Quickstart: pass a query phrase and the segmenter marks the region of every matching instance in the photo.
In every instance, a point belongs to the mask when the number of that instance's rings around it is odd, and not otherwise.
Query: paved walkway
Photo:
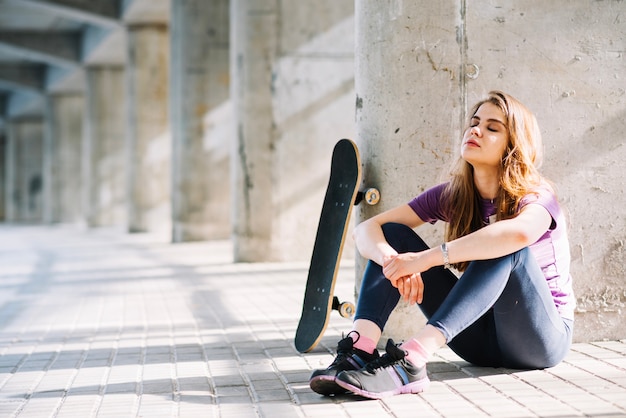
[[[446,348],[440,351],[429,366],[432,386],[422,395],[404,395],[377,402],[349,396],[326,398],[311,392],[307,383],[310,371],[329,364],[337,340],[350,323],[335,313],[322,343],[313,353],[302,355],[295,350],[292,340],[299,316],[307,267],[306,263],[232,264],[229,242],[170,244],[145,234],[130,235],[108,230],[86,232],[69,227],[0,226],[0,417],[9,417],[305,417],[515,417],[626,416],[626,341],[610,341],[575,345],[563,364],[540,372],[471,367]],[[337,293],[346,298],[352,295],[353,267],[342,267]]]

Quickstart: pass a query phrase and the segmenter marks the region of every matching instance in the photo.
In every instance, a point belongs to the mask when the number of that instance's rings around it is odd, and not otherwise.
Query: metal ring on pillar
[[[467,71],[466,74],[467,77],[473,80],[477,79],[479,75],[480,70],[478,66],[475,64],[466,64],[466,68],[467,66],[471,67],[471,70],[473,71]]]

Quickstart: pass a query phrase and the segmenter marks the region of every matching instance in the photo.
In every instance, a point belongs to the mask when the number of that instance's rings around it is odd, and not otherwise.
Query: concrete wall
[[[626,5],[619,1],[585,2],[556,1],[539,3],[531,0],[516,2],[471,2],[449,0],[440,2],[391,2],[383,6],[377,1],[357,2],[356,79],[358,139],[366,159],[364,182],[380,187],[382,195],[382,204],[360,211],[360,219],[406,201],[437,181],[458,149],[464,111],[491,89],[502,89],[519,98],[535,112],[544,136],[546,155],[543,172],[557,184],[560,199],[568,212],[573,260],[572,269],[579,304],[575,339],[624,338],[623,309],[626,303],[626,279],[624,243],[626,220],[623,212],[626,196],[621,175],[626,149],[623,139],[626,98],[623,79],[626,68],[624,58],[626,31],[622,20]],[[412,324],[413,308],[399,307],[390,326],[390,332],[400,339],[409,335],[422,323]],[[441,230],[426,228],[426,239],[433,245],[441,242]],[[363,271],[359,263],[358,276]]]
[[[355,138],[354,107],[354,11],[352,1],[338,1],[318,1],[307,7],[297,2],[283,2],[283,36],[280,47],[281,55],[275,64],[272,102],[276,127],[275,151],[278,164],[273,171],[275,189],[274,204],[278,218],[272,233],[281,260],[306,260],[310,259],[329,173],[332,148],[340,138]],[[354,257],[353,245],[350,236],[346,245],[346,256]]]
[[[352,137],[354,133],[353,110],[354,103],[353,82],[353,3],[345,0],[302,3],[270,1],[261,3],[249,0],[236,0],[231,3],[232,97],[235,115],[236,135],[232,150],[233,219],[235,258],[240,261],[307,260],[310,256],[328,175],[330,156],[334,142],[343,137]]]
[[[626,145],[624,140],[626,108],[626,26],[623,20],[626,4],[618,1],[585,2],[561,0],[541,3],[540,8],[535,1],[526,0],[495,7],[467,7],[467,60],[480,68],[478,77],[468,80],[469,102],[490,88],[508,89],[535,111],[544,135],[545,155],[544,173],[557,184],[560,198],[569,211],[570,235],[573,262],[572,268],[578,300],[576,339],[599,338],[624,338],[623,310],[626,306],[626,255],[624,239],[626,235],[626,216],[623,209],[626,202],[626,189],[621,176],[626,158]],[[536,28],[550,28],[546,32]]]

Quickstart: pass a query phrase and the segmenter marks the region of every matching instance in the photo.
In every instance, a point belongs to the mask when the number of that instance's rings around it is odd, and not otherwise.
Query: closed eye
[[[489,130],[493,132],[499,132],[501,128],[505,127],[505,123],[500,120],[496,119],[488,119],[484,122],[488,123],[487,128]],[[470,127],[474,127],[479,125],[481,121],[480,117],[474,115],[470,121]]]

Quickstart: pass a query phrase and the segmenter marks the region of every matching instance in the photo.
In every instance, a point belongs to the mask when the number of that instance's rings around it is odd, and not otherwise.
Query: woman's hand
[[[383,274],[393,283],[400,279],[413,274],[423,272],[433,267],[429,263],[427,255],[430,250],[425,251],[399,254],[385,259],[383,266]]]
[[[431,268],[426,263],[425,251],[416,253],[403,253],[392,257],[386,258],[383,267],[383,273],[388,280],[397,288],[405,300],[410,303],[421,303],[423,298],[423,290],[424,286],[420,273]]]
[[[420,273],[415,273],[408,276],[403,277],[396,281],[396,286],[400,294],[406,302],[410,304],[414,304],[416,303],[421,304],[423,299],[424,285]]]

